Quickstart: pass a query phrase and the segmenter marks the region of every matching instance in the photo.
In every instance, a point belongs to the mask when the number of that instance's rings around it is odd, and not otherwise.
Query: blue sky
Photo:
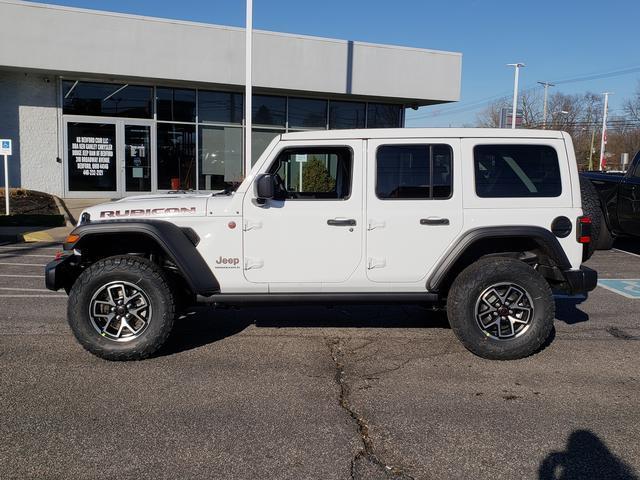
[[[500,95],[510,95],[513,87],[513,70],[505,63],[522,62],[528,65],[521,72],[521,85],[525,88],[535,85],[538,80],[554,81],[585,76],[589,74],[612,74],[604,78],[560,84],[551,90],[568,93],[615,91],[610,101],[613,115],[621,111],[623,100],[633,94],[640,80],[640,31],[637,26],[640,15],[640,0],[581,1],[577,0],[534,1],[500,0],[399,0],[389,1],[367,0],[254,0],[254,28],[354,40],[461,52],[463,56],[462,90],[460,104],[424,108],[407,114],[407,126],[455,126],[472,123],[484,104],[477,101]],[[179,0],[59,0],[48,3],[235,26],[244,26],[244,0]],[[623,75],[614,74],[625,69],[634,71]]]

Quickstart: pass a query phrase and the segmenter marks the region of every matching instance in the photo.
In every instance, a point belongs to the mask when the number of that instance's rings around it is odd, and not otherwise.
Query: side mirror
[[[275,194],[275,179],[274,175],[270,174],[262,174],[257,177],[255,184],[255,191],[257,199],[262,201],[274,198]]]

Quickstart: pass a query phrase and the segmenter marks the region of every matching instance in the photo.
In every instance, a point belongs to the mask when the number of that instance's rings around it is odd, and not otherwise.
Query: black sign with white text
[[[67,135],[68,159],[68,178],[70,191],[115,191],[117,187],[116,150],[116,129],[114,124],[69,123]]]

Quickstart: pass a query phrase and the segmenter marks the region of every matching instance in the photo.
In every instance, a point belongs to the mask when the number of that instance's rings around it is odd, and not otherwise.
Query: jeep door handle
[[[450,223],[449,219],[447,218],[431,217],[423,219],[420,219],[420,225],[449,225]]]
[[[330,226],[355,226],[356,224],[356,220],[354,219],[328,219],[326,223]]]

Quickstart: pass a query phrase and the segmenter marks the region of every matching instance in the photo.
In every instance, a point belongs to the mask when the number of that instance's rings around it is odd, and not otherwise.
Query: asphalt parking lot
[[[66,295],[45,290],[42,269],[58,248],[51,244],[0,245],[0,478],[163,478],[376,479],[381,478],[568,479],[639,479],[640,471],[640,301],[599,286],[588,298],[558,298],[555,339],[542,351],[527,359],[509,362],[486,361],[473,356],[457,342],[444,317],[413,306],[383,306],[199,310],[181,319],[168,347],[157,357],[143,362],[109,363],[86,353],[74,340],[65,321]],[[640,251],[630,243],[597,255],[588,263],[605,279],[640,279]]]

